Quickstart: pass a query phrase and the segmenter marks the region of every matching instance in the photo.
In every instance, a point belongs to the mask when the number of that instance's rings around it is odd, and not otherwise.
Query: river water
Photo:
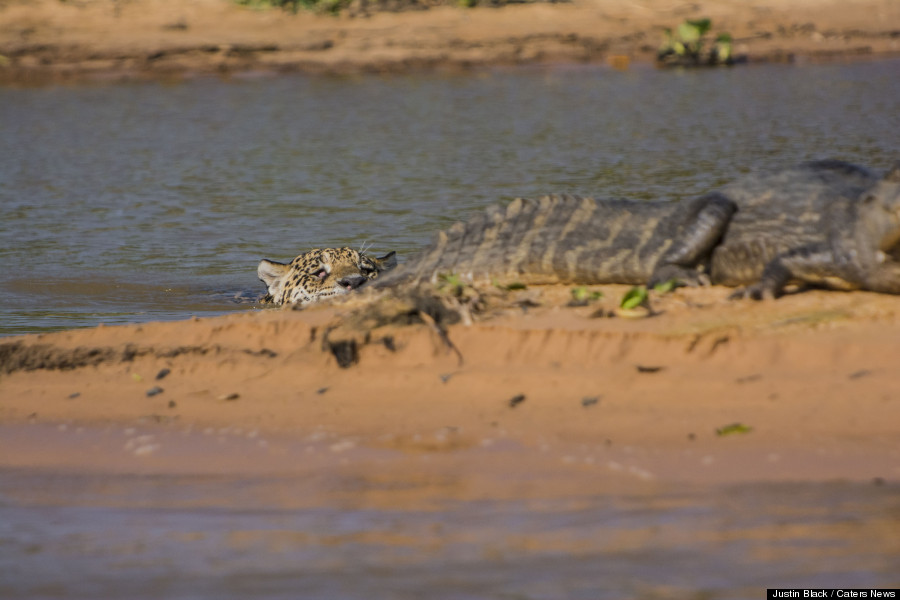
[[[144,83],[0,90],[0,335],[225,313],[253,307],[233,300],[264,291],[254,275],[259,258],[286,260],[313,247],[347,245],[408,256],[427,241],[433,232],[494,202],[552,192],[636,198],[676,198],[700,194],[746,171],[833,156],[884,170],[898,155],[900,122],[900,61],[795,66],[773,65],[682,72],[637,68],[623,73],[596,66],[489,70],[469,74],[311,78],[303,76],[200,79],[176,84]]]

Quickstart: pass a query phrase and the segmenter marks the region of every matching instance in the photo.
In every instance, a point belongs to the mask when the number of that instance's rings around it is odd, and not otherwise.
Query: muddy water
[[[80,444],[107,457],[90,471],[46,468],[3,468],[0,476],[0,597],[26,600],[39,598],[218,599],[270,598],[337,599],[401,598],[470,599],[762,598],[766,587],[898,587],[900,496],[895,483],[677,484],[634,478],[627,482],[601,464],[569,474],[592,482],[590,493],[559,495],[536,450],[516,447],[479,447],[456,451],[483,465],[478,469],[446,469],[445,456],[369,449],[320,433],[303,438],[275,439],[251,431],[154,428],[58,429],[29,425],[0,428],[2,434],[72,451]],[[493,485],[478,485],[477,472],[504,463]],[[390,477],[372,477],[397,462],[405,464]],[[252,474],[245,473],[242,459],[259,463]],[[166,464],[166,456],[181,456],[179,463]]]
[[[490,203],[553,191],[637,198],[675,198],[701,193],[751,168],[767,168],[811,158],[838,157],[885,169],[897,154],[900,125],[900,62],[887,61],[852,65],[767,66],[693,72],[660,72],[644,67],[621,73],[597,67],[486,71],[468,75],[315,79],[300,77],[197,80],[176,85],[148,84],[0,89],[0,335],[113,323],[182,318],[247,309],[233,299],[261,292],[254,270],[259,258],[287,259],[310,247],[344,244],[409,254],[425,242],[432,232]]]

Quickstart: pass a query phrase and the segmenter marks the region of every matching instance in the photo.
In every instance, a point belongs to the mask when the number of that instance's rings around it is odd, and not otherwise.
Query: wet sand
[[[632,62],[652,62],[666,26],[672,28],[688,18],[712,18],[714,33],[729,32],[735,39],[735,52],[753,61],[799,61],[896,56],[900,51],[900,5],[892,0],[726,0],[688,3],[677,0],[644,0],[637,2],[585,0],[556,4],[543,3],[469,9],[447,6],[408,12],[378,12],[363,16],[330,16],[301,12],[295,15],[279,10],[251,10],[223,0],[193,0],[60,2],[56,0],[3,0],[0,11],[0,82],[23,84],[91,78],[111,80],[293,71],[336,74],[458,69],[487,66],[532,64],[607,63],[625,69]]]

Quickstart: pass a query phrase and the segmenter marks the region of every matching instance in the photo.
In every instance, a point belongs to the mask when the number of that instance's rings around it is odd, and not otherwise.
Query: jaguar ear
[[[265,283],[270,290],[277,284],[279,280],[286,275],[289,269],[289,265],[264,259],[259,263],[257,272],[259,279]]]
[[[891,169],[887,172],[884,178],[885,181],[896,183],[900,183],[900,161],[896,161],[893,165]]]
[[[380,272],[386,271],[394,268],[397,264],[396,251],[392,251],[381,257],[377,257],[371,258]]]

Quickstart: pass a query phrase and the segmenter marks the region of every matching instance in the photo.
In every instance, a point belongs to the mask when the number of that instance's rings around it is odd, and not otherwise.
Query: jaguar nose
[[[366,276],[358,275],[349,275],[338,280],[338,284],[343,288],[348,290],[352,290],[357,288],[364,284],[367,280]]]

